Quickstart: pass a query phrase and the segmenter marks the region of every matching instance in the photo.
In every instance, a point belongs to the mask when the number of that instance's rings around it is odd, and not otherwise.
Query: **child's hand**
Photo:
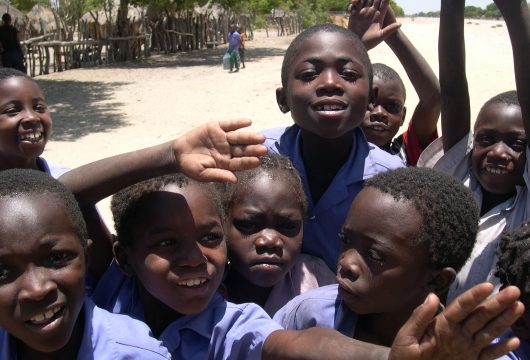
[[[348,29],[357,34],[367,49],[372,49],[398,30],[401,25],[396,22],[393,13],[389,15],[389,0],[376,0],[370,5],[371,1],[361,0],[353,0],[348,9],[350,13],[348,25]],[[388,20],[385,18],[390,16]]]
[[[194,128],[173,142],[173,151],[179,171],[191,178],[201,181],[213,181],[236,182],[237,178],[232,172],[257,167],[260,163],[259,157],[267,153],[267,148],[261,144],[265,141],[265,136],[254,133],[244,133],[234,131],[241,128],[250,126],[252,122],[248,119],[239,119],[217,122],[211,122]]]
[[[508,287],[489,299],[486,298],[493,292],[493,285],[484,283],[476,286],[462,294],[441,313],[435,317],[439,304],[438,298],[434,295],[430,294],[425,303],[416,309],[410,319],[401,329],[394,341],[389,359],[409,359],[413,360],[426,359],[434,360],[439,359],[495,359],[517,348],[519,344],[518,339],[510,339],[497,344],[491,345],[492,341],[511,326],[524,311],[524,306],[517,300],[520,294],[519,290],[515,287]]]

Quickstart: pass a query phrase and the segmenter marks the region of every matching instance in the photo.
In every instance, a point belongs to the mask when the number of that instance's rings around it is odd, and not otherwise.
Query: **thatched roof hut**
[[[35,4],[32,8],[27,15],[29,22],[29,29],[32,36],[37,36],[56,32],[56,23],[53,14],[52,10],[48,7],[39,4]]]

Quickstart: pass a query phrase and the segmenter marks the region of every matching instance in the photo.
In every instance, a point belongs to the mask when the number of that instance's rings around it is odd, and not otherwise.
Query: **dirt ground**
[[[239,72],[231,74],[222,69],[222,57],[227,47],[169,55],[156,55],[139,62],[129,62],[105,67],[73,70],[37,77],[52,111],[54,133],[43,157],[55,164],[72,168],[94,160],[170,140],[196,125],[207,121],[244,117],[252,118],[254,130],[290,125],[292,121],[289,114],[283,115],[276,105],[275,90],[280,84],[280,72],[283,55],[293,36],[277,37],[272,31],[267,39],[265,32],[256,32],[253,40],[247,43],[247,67]],[[467,66],[473,118],[486,100],[500,92],[515,88],[511,47],[505,25],[500,21],[473,20],[466,23]],[[401,19],[403,31],[424,55],[436,73],[438,69],[437,54],[438,19]],[[383,44],[370,51],[371,62],[382,62],[395,68],[401,75],[406,85],[408,114],[412,114],[418,98],[402,67],[388,47]],[[111,219],[107,200],[99,204],[103,215],[110,225]]]

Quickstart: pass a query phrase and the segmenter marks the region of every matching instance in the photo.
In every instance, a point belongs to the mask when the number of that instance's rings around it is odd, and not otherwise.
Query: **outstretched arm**
[[[528,145],[530,146],[530,70],[528,67],[528,59],[530,59],[530,17],[527,2],[524,0],[493,0],[501,12],[506,22],[512,45],[514,63],[514,67],[518,97],[522,113]]]
[[[465,136],[470,130],[470,104],[465,64],[464,21],[464,12],[465,0],[441,0],[439,47],[439,71],[441,94],[441,117],[444,152],[448,150]]]
[[[424,148],[429,144],[435,133],[440,112],[440,86],[436,76],[425,59],[409,40],[402,30],[398,29],[396,32],[387,37],[385,41],[397,57],[404,68],[419,98],[419,102],[415,109],[410,121],[413,129],[419,141],[420,146]],[[387,28],[396,23],[395,16],[391,8],[388,8],[382,25]]]
[[[267,153],[266,147],[260,144],[264,141],[264,136],[259,134],[236,132],[236,130],[252,125],[249,119],[239,119],[219,122],[212,122],[196,127],[175,140],[155,146],[111,157],[88,164],[72,170],[61,176],[59,180],[65,184],[74,194],[81,204],[93,204],[125,187],[146,179],[170,173],[181,172],[191,178],[201,181],[214,181],[237,182],[234,171],[257,167],[260,163],[259,157]]]

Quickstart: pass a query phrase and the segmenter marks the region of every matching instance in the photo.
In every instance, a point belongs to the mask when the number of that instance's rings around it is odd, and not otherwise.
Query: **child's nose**
[[[511,148],[502,141],[498,141],[497,143],[493,144],[493,145],[488,153],[488,157],[489,157],[495,160],[507,161],[510,157]]]
[[[180,266],[186,266],[195,267],[200,266],[207,263],[207,259],[200,247],[197,243],[195,246],[191,246],[187,249],[183,249],[182,254],[183,254]]]
[[[340,76],[335,69],[330,69],[323,71],[321,75],[322,80],[321,82],[320,89],[331,91],[339,89],[342,89],[342,85],[339,79],[341,77]]]
[[[352,281],[356,281],[359,277],[361,272],[361,268],[360,268],[358,259],[359,255],[354,249],[350,249],[342,253],[339,259],[338,266],[338,275],[341,277],[346,278]]]
[[[272,229],[263,229],[258,235],[255,241],[256,248],[271,249],[281,249],[283,246],[283,242],[279,233]]]
[[[57,286],[55,282],[51,280],[49,276],[47,276],[46,271],[41,268],[36,267],[32,267],[26,271],[21,278],[21,289],[19,293],[19,300],[25,300],[38,301],[43,299],[53,291],[57,290]]]
[[[28,125],[34,122],[40,121],[40,119],[37,113],[32,109],[28,109],[23,112],[22,125]]]

